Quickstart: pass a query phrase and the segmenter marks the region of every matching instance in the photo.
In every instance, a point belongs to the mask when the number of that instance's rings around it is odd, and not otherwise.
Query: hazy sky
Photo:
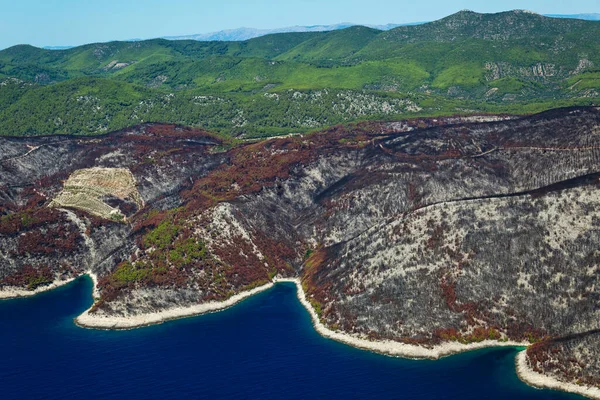
[[[25,43],[37,46],[58,45],[76,45],[93,42],[202,33],[241,27],[272,28],[296,25],[311,25],[350,22],[368,24],[403,23],[438,19],[463,9],[469,9],[480,12],[495,12],[513,9],[526,9],[545,14],[554,13],[591,13],[600,12],[600,0],[523,0],[519,1],[509,0],[498,1],[476,0],[453,1],[441,0],[416,1],[388,0],[159,0],[105,0],[99,1],[77,0],[0,0],[0,48]]]

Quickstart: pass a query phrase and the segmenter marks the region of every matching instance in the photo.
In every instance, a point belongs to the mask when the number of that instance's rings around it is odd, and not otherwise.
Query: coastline
[[[390,341],[370,341],[331,330],[321,323],[316,313],[306,298],[300,279],[295,279],[280,279],[275,282],[291,282],[296,284],[298,299],[311,315],[313,325],[317,332],[323,336],[361,349],[398,357],[416,359],[436,359],[467,351],[492,347],[528,347],[530,343],[486,341],[469,344],[464,344],[449,342],[429,348]],[[600,388],[578,385],[574,383],[563,382],[549,376],[537,373],[527,365],[526,350],[518,352],[515,362],[516,371],[520,380],[528,385],[539,389],[542,388],[556,390],[580,395],[592,399],[600,400]]]
[[[279,282],[295,283],[298,300],[310,314],[313,326],[318,333],[324,337],[358,348],[390,356],[412,359],[429,359],[433,360],[467,351],[493,347],[527,347],[529,343],[509,341],[503,342],[488,340],[467,344],[455,342],[449,342],[429,348],[389,340],[373,341],[331,330],[321,323],[316,313],[306,297],[299,278],[275,278],[272,282],[245,292],[239,293],[224,301],[199,304],[187,307],[177,307],[161,311],[131,316],[112,316],[90,315],[88,309],[74,320],[75,324],[83,328],[113,330],[124,330],[159,324],[171,320],[202,315],[227,309],[249,297],[269,289]],[[97,279],[94,274],[87,272],[94,281],[94,297],[98,296],[96,285]]]
[[[573,383],[563,382],[549,376],[541,374],[535,371],[527,364],[526,350],[518,353],[515,364],[517,373],[521,381],[533,387],[557,390],[576,394],[593,399],[600,399],[600,388],[587,386],[583,386]]]
[[[76,277],[65,280],[58,279],[54,281],[48,285],[39,287],[34,290],[29,290],[19,287],[8,287],[0,289],[0,300],[6,300],[10,299],[31,297],[41,293],[49,291],[58,288],[74,281],[78,277]]]
[[[322,324],[312,306],[306,298],[300,279],[278,279],[274,282],[288,282],[295,283],[297,290],[297,296],[300,302],[307,310],[311,316],[312,322],[315,329],[318,333],[327,338],[358,348],[390,356],[413,359],[428,359],[435,360],[447,356],[472,350],[494,347],[527,347],[530,343],[525,343],[510,341],[502,342],[487,340],[480,342],[465,344],[454,342],[449,342],[429,348],[416,345],[407,344],[389,340],[379,341],[372,341],[360,338],[344,333],[333,331]]]
[[[98,288],[98,279],[97,274],[91,271],[87,271],[86,274],[92,279],[93,283],[93,291],[92,295],[94,299],[95,301],[95,299],[100,297],[100,294]]]
[[[185,307],[178,307],[158,312],[125,317],[117,317],[90,315],[89,309],[73,320],[76,325],[83,328],[111,330],[125,330],[158,324],[171,320],[202,315],[225,310],[254,295],[272,288],[277,283],[295,283],[298,300],[309,313],[314,329],[323,337],[340,342],[353,347],[389,356],[412,359],[429,359],[434,360],[451,355],[473,350],[496,347],[528,347],[529,343],[509,341],[503,342],[488,340],[476,343],[464,344],[456,342],[448,342],[428,348],[389,340],[373,341],[329,329],[319,319],[314,309],[306,297],[299,278],[275,278],[273,281],[248,291],[239,293],[224,301],[212,302]],[[588,398],[600,400],[600,388],[584,386],[566,382],[539,373],[528,367],[525,350],[518,352],[515,362],[516,372],[521,381],[532,387],[556,390],[577,394]],[[50,285],[31,291],[19,288],[0,289],[0,300],[15,298],[30,297],[65,285],[77,279],[77,277],[66,280],[56,280]],[[86,274],[94,281],[93,298],[98,298],[97,276],[89,270]]]
[[[271,282],[251,290],[239,293],[224,301],[218,302],[212,302],[185,307],[177,307],[153,313],[143,314],[135,316],[119,317],[92,315],[89,314],[90,308],[83,313],[74,320],[75,324],[83,328],[113,330],[124,330],[159,324],[171,320],[195,316],[220,311],[228,308],[240,302],[249,297],[274,287]],[[96,277],[91,274],[90,275],[94,281],[94,293],[96,296]]]

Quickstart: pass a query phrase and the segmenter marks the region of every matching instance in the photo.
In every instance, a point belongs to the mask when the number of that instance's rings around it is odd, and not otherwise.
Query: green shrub
[[[155,247],[158,249],[164,249],[170,246],[179,231],[179,227],[175,226],[172,221],[167,219],[159,224],[157,227],[144,236],[144,245],[148,247]]]

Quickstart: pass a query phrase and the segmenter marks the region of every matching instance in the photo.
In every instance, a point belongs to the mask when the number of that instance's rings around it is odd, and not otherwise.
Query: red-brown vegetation
[[[71,225],[66,225],[60,224],[47,227],[43,230],[39,229],[29,231],[19,236],[17,249],[17,253],[22,256],[27,254],[32,255],[56,255],[63,256],[76,250],[81,238],[80,233],[77,228]]]
[[[0,286],[4,286],[27,287],[28,290],[35,290],[37,287],[49,284],[55,279],[51,270],[48,266],[41,266],[35,267],[31,265],[26,265],[20,270],[0,280]]]
[[[62,219],[59,211],[45,207],[32,206],[31,208],[23,208],[18,212],[10,214],[0,217],[0,234],[15,235],[24,231],[38,228]]]

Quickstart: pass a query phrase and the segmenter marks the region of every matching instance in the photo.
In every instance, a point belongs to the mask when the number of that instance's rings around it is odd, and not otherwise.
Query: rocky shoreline
[[[6,287],[0,289],[0,300],[29,297],[58,288],[74,281],[77,278],[72,278],[64,280],[58,279],[48,285],[39,287],[33,290],[27,290],[21,287]]]
[[[114,330],[128,330],[158,324],[171,320],[195,316],[224,310],[254,295],[270,289],[277,283],[294,283],[297,288],[297,297],[300,302],[309,313],[313,324],[318,333],[327,338],[341,342],[354,347],[391,356],[413,359],[437,359],[447,356],[467,351],[491,347],[526,347],[527,343],[508,341],[504,342],[489,340],[467,344],[449,342],[429,348],[421,346],[401,343],[393,341],[374,341],[331,330],[322,324],[310,303],[307,299],[299,279],[275,278],[274,281],[250,290],[239,293],[224,301],[218,302],[211,302],[185,307],[178,307],[153,313],[142,314],[135,316],[111,316],[90,314],[91,307],[73,321],[82,328]]]
[[[516,358],[516,367],[519,378],[528,385],[538,388],[545,388],[578,394],[593,399],[600,399],[600,388],[588,386],[583,386],[572,383],[563,382],[546,375],[542,375],[530,368],[528,364],[526,351],[521,351]]]
[[[200,315],[224,310],[240,302],[249,297],[274,287],[272,282],[247,291],[237,294],[222,302],[212,302],[186,307],[179,307],[152,313],[126,317],[99,315],[90,314],[90,308],[74,320],[75,324],[83,328],[114,330],[124,330],[131,329],[158,324],[171,320]]]
[[[298,299],[310,315],[314,329],[322,336],[360,349],[378,353],[389,356],[413,359],[429,359],[433,360],[467,351],[497,347],[527,347],[529,343],[509,341],[504,342],[489,340],[475,343],[463,344],[456,342],[449,342],[429,348],[392,341],[374,341],[331,330],[322,323],[306,296],[299,278],[275,278],[272,282],[238,294],[224,301],[201,304],[188,307],[179,307],[154,313],[125,317],[104,316],[90,314],[91,308],[73,320],[80,328],[110,330],[129,330],[162,323],[167,321],[221,311],[231,307],[252,296],[270,289],[277,283],[292,283],[296,285]],[[578,394],[593,399],[600,399],[600,389],[595,387],[588,387],[560,381],[549,376],[540,374],[530,368],[527,362],[526,350],[518,353],[515,363],[518,376],[524,383],[537,388],[544,388],[563,391]],[[77,278],[66,280],[58,280],[47,286],[32,291],[16,288],[4,289],[0,291],[0,299],[28,297],[66,285]],[[94,298],[97,292],[97,276],[91,272],[87,273],[94,282]]]
[[[447,356],[467,351],[491,347],[520,347],[527,346],[527,343],[523,343],[511,341],[504,342],[487,340],[481,342],[466,344],[455,342],[449,342],[428,348],[422,346],[407,344],[389,340],[381,341],[374,341],[361,338],[327,328],[319,319],[314,309],[307,299],[299,279],[281,279],[276,282],[287,282],[294,283],[297,287],[297,296],[300,302],[310,314],[314,326],[318,333],[327,338],[341,342],[354,347],[386,355],[404,358],[415,359],[428,359],[435,360]]]

